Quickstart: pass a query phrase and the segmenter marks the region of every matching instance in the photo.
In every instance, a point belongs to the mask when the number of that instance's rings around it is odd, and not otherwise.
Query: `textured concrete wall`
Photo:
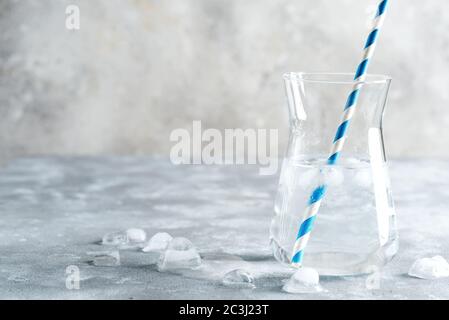
[[[202,120],[204,126],[218,128],[281,128],[281,143],[286,139],[286,114],[281,76],[285,71],[352,71],[359,60],[362,45],[368,30],[366,24],[375,0],[78,0],[68,1],[46,0],[0,0],[0,152],[3,158],[27,154],[55,153],[60,154],[137,154],[148,153],[167,154],[170,146],[168,136],[173,128],[192,126],[192,120]],[[391,8],[371,72],[390,74],[394,79],[385,126],[388,151],[391,156],[428,156],[449,157],[449,129],[449,2],[444,0],[396,0],[391,2]],[[81,11],[81,30],[69,32],[65,27],[65,9],[68,4],[78,4]]]

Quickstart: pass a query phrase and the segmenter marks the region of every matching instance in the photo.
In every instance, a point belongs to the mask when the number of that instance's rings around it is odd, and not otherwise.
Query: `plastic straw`
[[[355,75],[353,88],[347,99],[342,118],[341,123],[338,128],[334,139],[330,154],[327,161],[327,165],[335,165],[337,162],[344,145],[350,123],[355,111],[360,91],[366,78],[368,66],[375,50],[380,29],[384,22],[386,9],[388,4],[388,0],[384,0],[379,3],[377,12],[374,20],[373,27],[366,41],[362,60],[357,69]],[[296,240],[293,251],[291,262],[294,267],[301,267],[305,248],[310,237],[314,222],[327,188],[326,184],[322,184],[315,188],[310,197],[304,215],[303,219],[299,227]]]

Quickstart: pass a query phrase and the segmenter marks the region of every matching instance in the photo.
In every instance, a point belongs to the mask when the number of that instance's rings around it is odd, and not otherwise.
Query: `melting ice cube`
[[[185,238],[174,238],[169,244],[168,248],[160,257],[157,266],[159,271],[161,272],[179,269],[189,269],[199,267],[201,264],[201,260],[200,256],[197,251],[189,240]]]
[[[162,272],[167,271],[179,269],[188,269],[195,268],[201,265],[201,259],[196,249],[194,248],[185,251],[171,250],[166,250],[161,256],[157,264],[158,270]]]
[[[333,187],[342,185],[344,181],[344,175],[341,169],[337,167],[327,167],[322,169],[322,174],[324,179],[324,183],[329,186],[333,186]]]
[[[169,244],[173,238],[170,234],[163,232],[159,232],[161,233],[156,233],[149,241],[146,246],[142,249],[142,251],[147,252],[161,252],[167,249]]]
[[[98,252],[88,252],[88,256],[92,256],[92,263],[96,266],[116,266],[120,265],[120,256],[118,251],[102,251]]]
[[[240,288],[242,289],[247,288],[251,289],[255,288],[254,281],[254,277],[249,272],[242,269],[236,269],[226,273],[222,281],[223,285],[234,288]]]
[[[156,264],[160,255],[160,253],[151,253],[145,254],[140,251],[132,250],[121,250],[120,253],[120,259],[121,265],[128,266],[145,266],[152,265]]]
[[[367,169],[358,169],[354,176],[354,182],[359,186],[363,188],[368,188],[371,186],[372,182],[372,177],[371,170]]]
[[[305,190],[312,186],[313,185],[315,185],[319,183],[319,170],[316,168],[312,168],[308,170],[299,175],[298,176],[295,182],[301,189]]]
[[[299,294],[300,293],[311,293],[320,292],[323,290],[319,284],[319,274],[315,269],[303,267],[297,270],[285,284],[283,287],[283,290],[289,293]]]
[[[185,251],[194,248],[193,244],[192,243],[189,239],[182,237],[175,237],[177,238],[173,238],[172,241],[169,242],[168,249],[172,250],[183,251]]]
[[[411,267],[408,273],[410,276],[423,279],[434,279],[446,277],[449,277],[449,263],[441,256],[435,256],[431,258],[425,258],[416,260]]]
[[[138,244],[142,244],[146,238],[146,234],[144,230],[135,228],[130,228],[129,230],[109,233],[103,236],[102,241],[102,245],[109,245],[118,246],[126,248],[130,248]]]
[[[135,228],[131,228],[127,230],[126,229],[126,234],[128,242],[131,243],[140,243],[145,241],[146,239],[146,234],[144,230]]]
[[[126,233],[124,232],[112,232],[114,233],[109,233],[103,236],[102,240],[102,244],[105,245],[116,245],[114,246],[124,245],[128,243],[128,238]]]

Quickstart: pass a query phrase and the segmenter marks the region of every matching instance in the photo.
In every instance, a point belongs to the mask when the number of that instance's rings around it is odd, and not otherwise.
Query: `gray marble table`
[[[292,295],[281,292],[282,281],[286,276],[276,267],[268,247],[268,233],[278,176],[260,176],[256,167],[246,166],[174,166],[165,159],[128,157],[82,158],[43,157],[14,160],[0,169],[0,298],[5,299],[227,299],[440,299],[449,299],[449,279],[428,281],[410,278],[405,274],[415,258],[440,254],[449,259],[449,164],[444,161],[425,160],[392,162],[390,168],[401,242],[399,254],[383,271],[379,290],[366,290],[366,277],[322,278],[322,284],[326,292],[309,295]],[[88,251],[102,250],[99,241],[103,234],[131,227],[143,228],[150,236],[159,231],[166,231],[175,236],[188,237],[197,247],[204,259],[219,255],[234,256],[267,271],[254,290],[231,289],[223,286],[218,279],[203,279],[199,277],[158,272],[153,264],[145,262],[142,256],[125,256],[120,267],[97,267],[85,262],[84,257]],[[66,289],[66,268],[71,265],[78,266],[80,273],[80,290]]]

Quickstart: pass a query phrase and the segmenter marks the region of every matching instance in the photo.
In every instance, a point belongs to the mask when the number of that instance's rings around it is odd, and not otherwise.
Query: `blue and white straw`
[[[362,60],[357,69],[355,75],[353,88],[347,99],[342,118],[341,123],[338,128],[335,136],[330,154],[327,161],[327,165],[335,165],[337,162],[345,142],[348,128],[355,111],[360,91],[366,78],[369,63],[374,53],[379,32],[385,18],[385,12],[388,4],[388,0],[383,0],[379,3],[377,12],[374,20],[373,27],[367,39]],[[308,201],[308,205],[305,211],[302,223],[300,225],[293,251],[291,262],[294,267],[301,267],[305,248],[308,242],[312,228],[327,188],[326,184],[321,184],[313,191]]]

